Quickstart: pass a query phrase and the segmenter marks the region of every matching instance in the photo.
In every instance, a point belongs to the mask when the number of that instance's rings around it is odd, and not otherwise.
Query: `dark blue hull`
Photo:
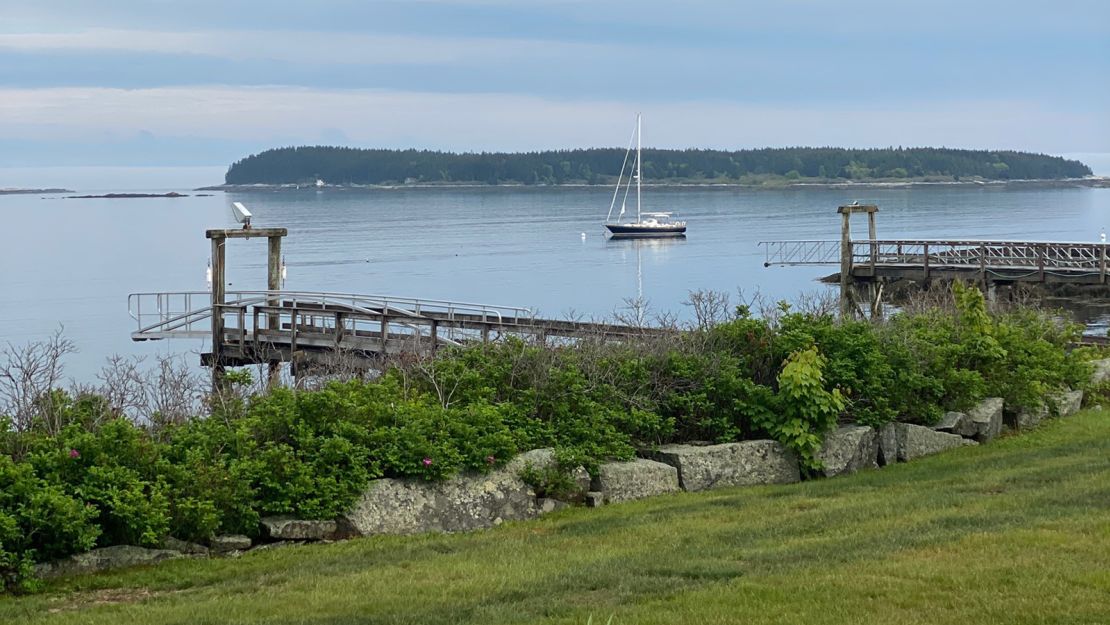
[[[686,232],[686,225],[640,226],[624,224],[604,224],[614,238],[631,238],[635,237],[639,238],[656,237],[684,237]]]

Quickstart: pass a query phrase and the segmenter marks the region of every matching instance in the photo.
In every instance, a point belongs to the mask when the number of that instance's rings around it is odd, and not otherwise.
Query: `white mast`
[[[637,128],[636,132],[637,138],[636,176],[637,186],[637,223],[641,223],[641,179],[642,175],[641,164],[641,114],[637,112]]]

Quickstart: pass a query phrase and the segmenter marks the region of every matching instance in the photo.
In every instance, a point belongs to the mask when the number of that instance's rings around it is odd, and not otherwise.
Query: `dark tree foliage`
[[[317,146],[275,148],[240,160],[230,167],[225,178],[227,184],[280,184],[313,183],[318,177],[332,184],[457,183],[559,184],[569,182],[606,183],[616,178],[625,154],[622,148],[598,148],[518,153],[456,153],[422,150],[396,150]],[[935,177],[952,179],[979,178],[988,180],[1073,178],[1091,175],[1091,170],[1083,163],[1054,156],[1012,151],[992,151],[939,148],[902,148],[860,149],[791,147],[728,151],[701,149],[647,149],[643,151],[643,173],[645,181],[688,180],[736,180],[752,176],[780,176],[787,179],[810,178],[857,180]]]

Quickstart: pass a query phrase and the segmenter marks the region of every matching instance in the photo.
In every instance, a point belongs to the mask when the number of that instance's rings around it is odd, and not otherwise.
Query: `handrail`
[[[230,308],[244,309],[258,305],[272,305],[276,301],[292,301],[292,308],[309,304],[319,306],[319,312],[354,312],[370,318],[381,314],[418,320],[425,317],[424,312],[445,314],[450,321],[460,314],[478,316],[493,323],[502,324],[507,313],[516,320],[524,319],[535,320],[535,312],[530,308],[515,306],[496,305],[394,296],[328,292],[288,291],[232,291],[226,293],[221,314]],[[179,292],[137,292],[128,295],[128,314],[137,322],[138,328],[133,334],[136,339],[146,334],[202,333],[205,329],[193,327],[212,316],[211,292],[203,291],[183,291]],[[203,298],[205,305],[193,308],[192,300]],[[155,311],[144,312],[144,300],[149,311],[151,298]],[[407,328],[416,329],[411,323],[403,323]]]
[[[929,264],[946,265],[975,264],[982,266],[1047,266],[1064,269],[1086,268],[1100,262],[1110,249],[1105,243],[1073,243],[1026,241],[900,239],[856,239],[849,242],[852,264],[884,265],[899,264],[922,264],[928,258]],[[766,251],[765,265],[836,265],[841,263],[841,242],[832,240],[785,240],[760,242]]]

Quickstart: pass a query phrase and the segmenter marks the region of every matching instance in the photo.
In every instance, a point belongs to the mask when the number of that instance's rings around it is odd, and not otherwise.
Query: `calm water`
[[[641,293],[654,309],[687,313],[682,303],[691,289],[705,288],[789,299],[824,288],[813,280],[836,268],[764,268],[758,241],[778,239],[835,239],[838,235],[837,205],[855,200],[879,204],[879,237],[943,237],[1094,241],[1102,227],[1110,227],[1110,189],[893,189],[756,191],[728,189],[644,190],[645,210],[676,210],[690,221],[689,238],[677,241],[623,242],[605,240],[600,223],[609,207],[610,188],[534,189],[477,188],[233,193],[173,199],[65,199],[55,196],[0,196],[3,237],[0,251],[0,340],[21,343],[46,336],[61,324],[82,351],[68,360],[67,374],[82,380],[91,377],[108,354],[199,351],[199,341],[132,344],[126,294],[139,291],[204,290],[209,246],[204,229],[233,226],[226,206],[240,200],[255,213],[255,225],[286,226],[287,289],[402,295],[533,307],[547,315],[607,315]],[[76,173],[24,171],[20,181],[0,172],[0,187],[61,185],[81,191],[137,190],[190,192],[192,186],[220,180],[222,168],[180,168],[172,170],[114,170]],[[235,241],[229,250],[229,289],[262,289],[265,285],[265,241]],[[862,217],[856,224],[858,234],[867,232]]]

